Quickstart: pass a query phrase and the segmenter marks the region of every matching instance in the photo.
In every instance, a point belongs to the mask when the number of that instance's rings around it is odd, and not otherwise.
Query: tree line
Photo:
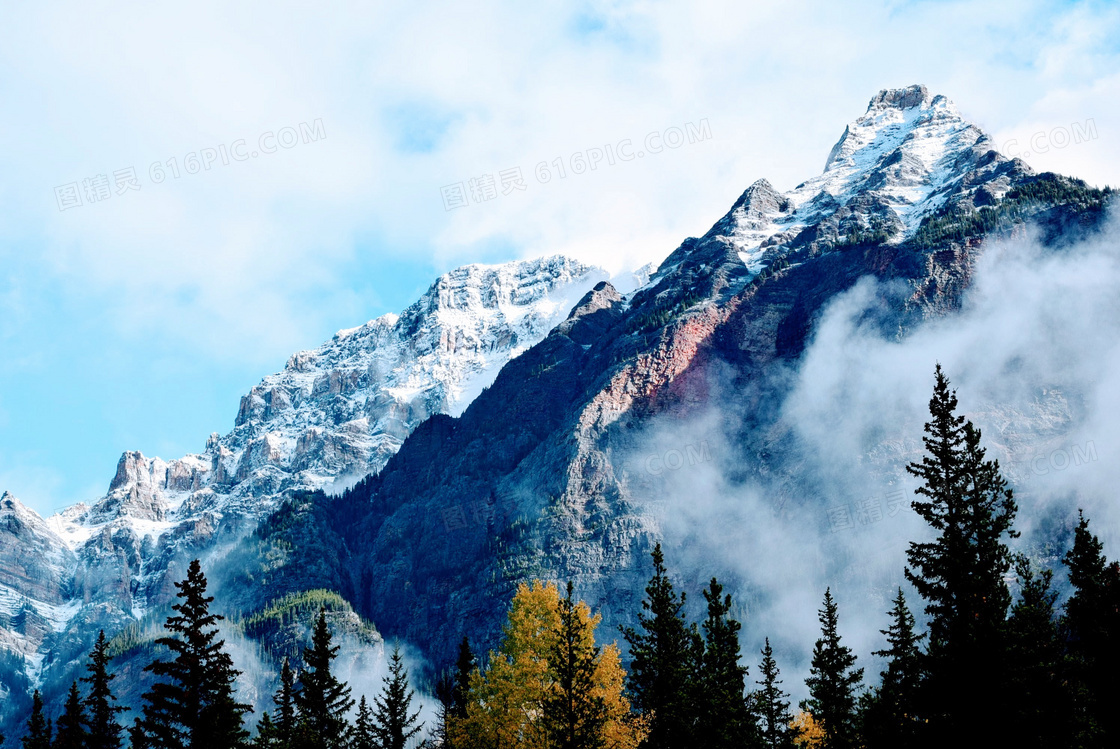
[[[991,746],[1092,748],[1119,745],[1108,697],[1120,666],[1120,563],[1110,560],[1082,514],[1063,560],[1072,592],[1062,606],[1052,586],[1053,569],[1040,569],[1011,549],[1018,507],[996,460],[987,459],[979,429],[957,412],[956,394],[938,365],[924,436],[925,455],[906,469],[920,481],[913,507],[932,529],[932,540],[909,543],[903,574],[923,604],[921,626],[900,586],[885,617],[882,670],[875,683],[864,684],[864,669],[840,635],[839,604],[827,588],[818,615],[821,633],[812,650],[806,697],[794,711],[768,637],[761,651],[756,680],[744,663],[731,597],[714,577],[702,592],[707,615],[699,622],[688,621],[685,592],[675,590],[660,544],[651,551],[653,570],[635,626],[621,629],[631,659],[627,673],[617,644],[597,645],[599,618],[572,590],[537,581],[521,585],[512,600],[500,645],[480,662],[464,637],[457,660],[435,683],[439,714],[425,733],[399,650],[393,652],[381,692],[370,705],[362,696],[355,712],[350,687],[331,672],[338,651],[322,608],[298,673],[284,660],[273,711],[262,713],[252,738],[246,726],[251,707],[236,701],[237,671],[223,648],[199,563],[192,563],[159,643],[169,655],[145,667],[157,678],[127,733],[132,748],[391,749],[420,746],[454,749],[745,749],[943,747],[954,741]],[[89,657],[84,697],[76,680],[53,731],[36,691],[24,749],[120,749],[123,743],[103,632]]]

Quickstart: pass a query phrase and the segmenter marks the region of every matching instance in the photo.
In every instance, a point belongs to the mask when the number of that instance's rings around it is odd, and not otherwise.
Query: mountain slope
[[[706,406],[727,413],[712,433],[729,437],[736,454],[721,456],[728,473],[742,480],[766,475],[775,494],[800,493],[807,505],[823,503],[821,488],[798,483],[795,467],[779,451],[787,443],[776,407],[788,385],[787,370],[800,354],[825,304],[866,276],[894,282],[897,292],[878,324],[902,334],[923,320],[958,309],[985,235],[1034,221],[1056,226],[1099,219],[1108,194],[1053,175],[1035,175],[1022,161],[1006,159],[943,98],[913,87],[877,94],[865,115],[846,129],[820,176],[783,195],[759,180],[704,237],[688,239],[663,262],[648,284],[625,298],[602,283],[545,340],[510,364],[460,418],[435,417],[419,427],[380,473],[357,485],[342,501],[323,506],[313,495],[291,506],[281,532],[301,539],[287,561],[288,570],[311,570],[324,545],[336,550],[334,566],[303,578],[282,570],[264,574],[265,584],[321,584],[316,575],[341,580],[346,596],[387,635],[427,644],[431,656],[443,661],[463,633],[488,646],[496,641],[504,608],[517,583],[532,577],[575,581],[580,595],[602,607],[608,631],[631,621],[643,593],[648,548],[662,535],[661,518],[649,503],[660,491],[656,477],[642,467],[639,437],[658,420],[682,421]],[[689,447],[702,459],[702,446],[677,444],[681,455]]]
[[[458,413],[491,382],[503,365],[543,338],[589,287],[607,276],[603,271],[557,256],[496,266],[469,265],[442,276],[401,315],[387,315],[338,334],[318,348],[293,354],[283,371],[266,377],[243,398],[231,433],[211,435],[204,452],[167,461],[133,452],[123,453],[106,495],[89,506],[76,505],[44,521],[5,492],[0,505],[0,644],[27,658],[32,679],[43,669],[69,671],[71,658],[81,653],[101,626],[112,632],[171,600],[184,559],[233,542],[291,493],[321,488],[336,490],[382,466],[414,428],[433,414]]]

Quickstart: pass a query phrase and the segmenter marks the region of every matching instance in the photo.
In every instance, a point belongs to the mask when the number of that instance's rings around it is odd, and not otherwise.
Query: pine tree
[[[399,648],[395,648],[390,658],[389,667],[390,673],[385,677],[381,695],[375,699],[375,708],[373,732],[377,740],[377,745],[383,749],[404,749],[408,742],[422,730],[422,724],[416,723],[420,712],[410,713],[414,692],[410,687],[407,675]]]
[[[924,482],[912,506],[937,534],[933,542],[910,543],[906,576],[926,602],[930,631],[922,705],[930,723],[932,743],[942,746],[968,729],[985,744],[999,740],[999,726],[990,716],[990,698],[1005,685],[1003,631],[1011,596],[1005,580],[1013,558],[1004,540],[1018,536],[1012,527],[1017,507],[995,461],[986,460],[980,431],[956,412],[957,398],[938,364],[923,441],[928,454],[906,469]]]
[[[672,749],[693,744],[696,640],[698,636],[688,624],[683,613],[685,594],[677,595],[668,576],[661,547],[658,543],[652,553],[654,574],[646,588],[647,597],[642,604],[643,611],[638,615],[641,632],[629,626],[621,631],[629,644],[632,661],[628,684],[635,706],[644,713],[652,716],[649,736],[644,745],[650,749]]]
[[[358,715],[356,720],[350,749],[380,749],[375,730],[375,726],[372,713],[367,703],[366,696],[362,696],[359,703]]]
[[[823,606],[819,613],[823,636],[815,643],[809,676],[806,681],[811,696],[800,703],[801,709],[811,714],[824,730],[824,749],[849,749],[856,746],[856,693],[862,679],[863,668],[855,669],[856,658],[850,648],[842,645],[838,629],[838,608],[831,595],[830,589],[826,589]]]
[[[144,728],[141,718],[136,717],[128,730],[130,749],[149,749],[152,745]]]
[[[345,746],[350,729],[346,716],[355,703],[350,697],[350,687],[332,675],[331,665],[339,650],[339,646],[332,646],[332,634],[327,624],[325,608],[321,607],[312,638],[312,647],[304,649],[305,670],[300,674],[300,688],[295,697],[299,722],[297,745],[302,749],[340,749]]]
[[[1005,691],[1006,712],[1010,720],[1006,738],[1009,744],[1026,749],[1033,747],[1040,749],[1060,746],[1071,733],[1072,711],[1061,677],[1063,653],[1055,613],[1056,593],[1051,590],[1052,572],[1048,569],[1036,575],[1026,557],[1020,556],[1015,564],[1021,590],[1020,598],[1013,607],[1007,623],[1008,685]]]
[[[906,603],[903,592],[900,587],[889,614],[892,623],[880,633],[886,635],[889,648],[872,653],[888,659],[887,671],[881,672],[881,686],[876,690],[867,692],[861,700],[864,743],[870,749],[914,745],[921,730],[916,716],[919,709],[919,692],[922,682],[922,655],[919,644],[926,636],[915,632],[915,620]]]
[[[468,638],[464,636],[459,647],[452,695],[453,713],[454,717],[463,718],[466,714],[466,708],[470,687],[471,674],[476,668],[476,659],[471,649]]]
[[[171,635],[155,641],[173,654],[172,660],[156,660],[144,669],[156,675],[157,681],[144,696],[145,704],[141,727],[151,745],[160,749],[183,749],[187,747],[209,747],[223,749],[241,746],[249,736],[243,726],[243,714],[252,708],[236,702],[234,690],[238,671],[233,668],[232,659],[223,649],[224,641],[215,639],[219,632],[217,624],[223,617],[210,612],[209,605],[214,599],[205,595],[207,582],[197,559],[190,564],[186,579],[177,583],[179,602],[172,607],[175,613],[168,617],[164,626]]]
[[[707,604],[707,618],[703,624],[704,640],[698,695],[697,726],[696,740],[700,745],[717,749],[758,745],[759,737],[757,725],[744,690],[748,668],[741,664],[741,653],[739,640],[740,622],[731,617],[732,599],[714,577],[703,594]]]
[[[112,692],[111,683],[117,676],[108,672],[108,642],[102,629],[90,655],[90,659],[87,668],[88,675],[82,678],[82,682],[89,685],[89,691],[84,702],[88,714],[86,725],[88,731],[87,744],[90,749],[120,749],[122,728],[116,720],[116,714],[126,711],[125,707],[114,704],[117,698]]]
[[[595,693],[597,663],[601,650],[594,644],[593,627],[581,618],[573,597],[573,584],[569,581],[567,587],[567,596],[559,601],[559,621],[548,657],[549,667],[553,681],[552,688],[544,699],[543,716],[551,745],[560,749],[597,749],[603,745],[602,734],[608,718],[604,699]]]
[[[1074,591],[1066,603],[1062,626],[1069,653],[1066,671],[1075,702],[1074,729],[1080,743],[1086,746],[1102,746],[1114,744],[1120,734],[1111,715],[1112,700],[1107,698],[1120,667],[1120,565],[1105,558],[1102,543],[1089,529],[1089,521],[1079,512],[1079,523],[1075,531],[1074,544],[1064,559]]]
[[[82,704],[82,700],[76,680],[74,681],[69,691],[63,714],[56,723],[56,735],[51,749],[86,749],[87,734],[83,724],[85,720]]]
[[[254,749],[281,749],[282,745],[277,734],[276,724],[272,721],[269,711],[263,711],[257,727],[257,734],[251,744]]]
[[[773,655],[773,651],[767,637],[761,653],[763,657],[760,666],[761,681],[755,681],[761,688],[752,693],[753,708],[760,722],[761,745],[770,749],[791,749],[793,744],[790,726],[794,717],[790,711],[789,695],[778,686],[783,682],[778,678],[780,672]]]
[[[23,749],[51,749],[51,737],[52,731],[50,721],[43,715],[43,701],[39,691],[35,690],[33,694],[32,712],[27,724],[28,734],[22,739]]]
[[[295,698],[294,674],[290,666],[288,658],[285,657],[282,664],[280,680],[280,685],[274,695],[275,713],[275,720],[270,720],[276,741],[276,746],[280,749],[289,749],[293,746],[297,725],[297,720]]]

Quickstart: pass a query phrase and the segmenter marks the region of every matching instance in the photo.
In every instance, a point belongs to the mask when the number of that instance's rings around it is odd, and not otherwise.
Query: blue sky
[[[333,4],[330,11],[311,3],[195,3],[175,9],[149,4],[0,4],[0,485],[43,513],[103,494],[122,450],[172,457],[202,449],[209,432],[230,430],[241,394],[298,350],[412,301],[438,274],[465,262],[494,262],[563,251],[619,272],[665,257],[683,237],[704,232],[748,184],[763,176],[785,190],[819,171],[832,144],[878,89],[920,82],[947,96],[1002,144],[1092,121],[1092,138],[1028,157],[1033,166],[1081,176],[1094,184],[1120,184],[1120,18],[1114,4],[1018,2],[688,3],[686,2]],[[533,168],[595,148],[706,120],[712,138],[541,183]],[[443,187],[521,167],[527,188],[445,211]],[[83,205],[58,203],[75,182]],[[137,190],[115,180],[132,167]],[[98,192],[98,174],[110,181],[108,199]]]

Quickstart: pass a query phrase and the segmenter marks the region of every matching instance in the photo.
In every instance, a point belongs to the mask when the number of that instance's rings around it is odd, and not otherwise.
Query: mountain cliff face
[[[69,670],[100,626],[114,632],[172,599],[183,559],[232,542],[293,492],[317,489],[337,490],[382,466],[415,427],[434,414],[457,414],[492,381],[503,365],[546,336],[584,292],[607,275],[599,270],[559,256],[496,266],[466,265],[439,278],[419,300],[399,315],[387,315],[338,334],[318,348],[293,354],[282,372],[266,377],[243,398],[231,433],[210,436],[204,452],[169,461],[132,451],[123,453],[106,495],[90,505],[76,505],[44,521],[6,492],[0,502],[0,644],[26,658],[33,679],[44,669]]]
[[[1106,195],[1055,175],[1036,175],[1022,162],[1001,157],[981,131],[963,120],[948,101],[915,87],[877,94],[865,115],[847,127],[820,176],[785,194],[758,180],[705,236],[684,240],[643,287],[624,298],[607,283],[596,286],[545,340],[505,367],[494,382],[459,418],[434,417],[415,430],[381,472],[360,483],[340,501],[327,504],[312,495],[290,505],[284,522],[262,530],[265,538],[299,538],[283,569],[262,573],[267,585],[320,585],[333,577],[349,599],[387,635],[426,643],[433,658],[443,661],[463,633],[488,646],[496,641],[506,603],[519,582],[532,577],[575,582],[580,595],[602,608],[607,633],[632,620],[642,598],[649,548],[662,534],[662,515],[651,502],[662,490],[638,439],[653,423],[684,423],[702,409],[727,412],[712,429],[731,453],[718,457],[728,475],[741,481],[764,479],[776,513],[792,509],[779,498],[794,495],[804,504],[823,504],[823,491],[798,479],[789,432],[778,412],[790,366],[800,356],[825,304],[866,276],[892,282],[896,291],[878,324],[900,335],[923,320],[958,309],[985,235],[1033,221],[1060,228],[1098,221]],[[312,570],[325,545],[332,549],[333,566],[303,578],[292,572]],[[705,460],[704,444],[677,444],[680,459]],[[701,564],[683,572],[699,580],[714,570]]]
[[[762,491],[770,514],[823,503],[824,491],[798,472],[798,445],[779,409],[795,366],[829,302],[868,276],[893,288],[874,324],[900,337],[925,320],[954,313],[970,283],[984,238],[1038,224],[1048,242],[1098,225],[1110,194],[1000,156],[984,133],[963,119],[949,101],[917,86],[880,92],[834,146],[822,173],[785,193],[758,179],[702,237],[686,239],[635,292],[620,294],[599,271],[560,257],[490,268],[469,266],[442,277],[412,308],[337,335],[315,351],[298,353],[244,397],[232,433],[212,436],[204,452],[170,462],[126,452],[105,498],[43,521],[5,494],[0,519],[0,644],[23,654],[44,683],[62,680],[98,626],[116,631],[131,621],[157,619],[183,559],[209,554],[210,576],[227,611],[254,612],[284,594],[324,588],[337,592],[387,637],[404,638],[440,663],[465,633],[482,649],[494,644],[509,598],[519,582],[533,578],[575,581],[578,594],[602,609],[606,632],[631,621],[643,595],[649,548],[664,535],[667,515],[688,509],[665,504],[665,468],[673,460],[716,463],[727,479]],[[700,414],[712,414],[708,431],[721,448],[681,436],[668,451],[650,452],[650,431],[691,423]],[[722,571],[700,561],[681,571],[691,581]],[[749,580],[728,580],[750,600]],[[34,547],[30,555],[10,552],[17,544]]]

